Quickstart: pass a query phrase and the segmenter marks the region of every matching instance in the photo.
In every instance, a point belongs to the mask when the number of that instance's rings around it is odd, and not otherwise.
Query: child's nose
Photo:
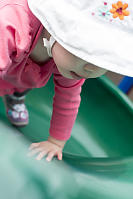
[[[85,64],[83,68],[85,71],[90,72],[94,72],[94,70],[90,64]]]

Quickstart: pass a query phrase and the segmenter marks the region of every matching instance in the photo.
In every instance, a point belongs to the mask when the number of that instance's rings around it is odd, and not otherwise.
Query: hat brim
[[[29,0],[29,6],[34,15],[37,17],[48,31],[62,46],[73,54],[88,62],[98,66],[105,69],[124,75],[133,77],[133,40],[132,27],[128,28],[125,24],[120,22],[120,24],[110,21],[101,18],[96,16],[92,15],[91,11],[93,10],[90,3],[85,0],[78,4],[79,1],[71,1],[71,3],[67,0],[38,0],[36,3],[36,0]],[[97,3],[102,1],[97,0]]]

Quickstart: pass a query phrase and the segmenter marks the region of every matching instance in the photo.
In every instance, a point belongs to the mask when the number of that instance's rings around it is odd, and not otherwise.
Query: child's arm
[[[53,101],[53,112],[50,127],[50,135],[55,138],[59,140],[67,140],[70,138],[72,129],[75,122],[76,117],[78,113],[78,109],[80,104],[81,99],[80,95],[81,91],[81,88],[85,80],[83,79],[79,80],[69,79],[64,77],[58,72],[57,68],[55,68],[54,73],[55,94]]]
[[[46,159],[50,161],[53,157],[53,156],[57,156],[60,161],[62,158],[62,151],[64,146],[66,142],[70,137],[72,128],[74,124],[78,111],[78,110],[80,103],[80,97],[81,87],[84,82],[84,79],[78,80],[74,80],[68,79],[64,77],[55,69],[54,73],[55,93],[53,104],[53,111],[50,128],[50,136],[47,141],[42,142],[38,143],[33,143],[30,148],[31,152],[30,151],[29,155],[33,155],[38,154],[37,159],[39,160],[43,158],[44,156],[48,156],[47,157]]]

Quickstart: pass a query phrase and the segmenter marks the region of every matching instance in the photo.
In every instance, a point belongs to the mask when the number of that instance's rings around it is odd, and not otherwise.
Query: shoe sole
[[[18,123],[12,122],[9,120],[12,125],[18,127],[24,127],[28,125],[30,123],[20,123],[16,122]]]

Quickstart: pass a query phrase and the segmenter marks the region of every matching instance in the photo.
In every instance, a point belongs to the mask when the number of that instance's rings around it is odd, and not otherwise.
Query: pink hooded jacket
[[[65,140],[69,139],[73,125],[75,121],[79,106],[80,102],[80,97],[81,87],[84,82],[84,79],[78,80],[74,80],[68,79],[64,77],[59,73],[53,60],[46,61],[41,67],[32,61],[29,56],[32,50],[35,46],[38,40],[40,35],[43,28],[40,22],[31,12],[28,7],[27,0],[2,0],[0,3],[0,68],[0,96],[7,94],[11,94],[16,91],[21,92],[27,89],[32,88],[38,88],[44,86],[47,82],[53,73],[54,77],[55,93],[53,107],[53,112],[50,127],[50,135],[57,139],[61,140]]]

